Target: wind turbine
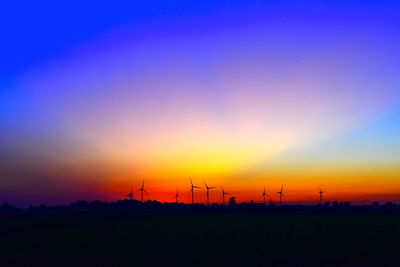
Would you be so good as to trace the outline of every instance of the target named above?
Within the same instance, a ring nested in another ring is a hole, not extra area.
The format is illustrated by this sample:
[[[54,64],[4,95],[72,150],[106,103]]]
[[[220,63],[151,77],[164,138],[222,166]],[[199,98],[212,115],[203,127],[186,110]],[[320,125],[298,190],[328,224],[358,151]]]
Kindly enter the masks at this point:
[[[222,193],[222,205],[225,205],[225,195],[230,195],[230,193],[224,191],[223,187],[221,185]]]
[[[320,200],[320,204],[322,207],[323,199],[323,193],[325,193],[325,191],[323,191],[322,192],[321,187],[319,187]]]
[[[192,204],[194,204],[194,189],[199,189],[202,187],[195,186],[192,181],[190,177],[191,188],[190,190],[192,197]]]
[[[263,200],[264,205],[266,205],[266,198],[268,195],[266,192],[265,187],[264,185],[264,190],[262,194]]]
[[[283,193],[283,186],[282,184],[281,190],[278,192],[276,193],[280,195],[280,205],[282,205],[282,196],[285,197]]]
[[[210,189],[214,189],[217,187],[209,187],[206,183],[205,181],[204,183],[206,187],[207,202],[207,206],[209,206],[209,191]]]
[[[129,198],[129,200],[133,200],[134,196],[133,190],[133,186],[131,186],[131,188],[130,193],[125,196],[128,196]]]
[[[176,201],[176,204],[180,203],[179,202],[179,193],[177,188],[175,197]]]
[[[145,201],[144,200],[143,192],[144,193],[148,194],[148,193],[144,188],[144,179],[142,182],[142,185],[140,189],[135,192],[139,192],[140,190],[141,194],[141,202]]]

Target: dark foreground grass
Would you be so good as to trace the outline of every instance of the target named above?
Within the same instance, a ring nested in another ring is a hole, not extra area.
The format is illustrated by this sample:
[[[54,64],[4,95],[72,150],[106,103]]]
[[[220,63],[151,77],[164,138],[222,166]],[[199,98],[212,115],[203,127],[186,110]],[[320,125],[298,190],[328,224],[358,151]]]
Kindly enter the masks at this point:
[[[1,266],[182,266],[358,266],[400,266],[400,216],[392,215],[371,215],[361,214],[355,215],[263,214],[205,214],[164,216],[141,218],[131,218],[99,220],[87,215],[36,215],[0,218],[1,233],[0,246]]]

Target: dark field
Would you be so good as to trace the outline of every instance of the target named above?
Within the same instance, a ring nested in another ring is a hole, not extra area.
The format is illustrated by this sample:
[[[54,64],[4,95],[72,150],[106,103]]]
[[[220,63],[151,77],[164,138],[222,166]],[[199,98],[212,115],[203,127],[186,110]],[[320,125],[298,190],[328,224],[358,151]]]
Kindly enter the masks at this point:
[[[0,253],[2,266],[166,266],[215,266],[383,266],[400,266],[400,215],[338,214],[263,214],[233,213],[231,214],[204,214],[161,216],[151,216],[136,218],[120,214],[98,215],[94,214],[10,215],[0,217],[1,248]]]

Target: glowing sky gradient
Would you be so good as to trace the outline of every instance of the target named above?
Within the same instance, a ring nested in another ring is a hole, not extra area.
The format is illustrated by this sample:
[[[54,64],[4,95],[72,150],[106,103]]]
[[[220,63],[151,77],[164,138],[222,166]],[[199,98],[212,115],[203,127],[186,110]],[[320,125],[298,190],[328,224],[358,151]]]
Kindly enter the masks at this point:
[[[150,199],[173,202],[177,186],[181,192],[183,202],[189,202],[189,176],[201,187],[204,181],[213,186],[223,186],[240,201],[260,201],[264,184],[275,202],[278,198],[276,192],[284,183],[288,202],[318,201],[318,185],[327,191],[325,200],[352,201],[398,201],[400,194],[400,4],[396,1],[183,1],[136,1],[132,4],[113,0],[112,6],[93,3],[70,2],[63,4],[46,3],[6,6],[1,15],[1,37],[8,42],[1,42],[0,98],[0,201],[23,205],[67,203],[79,199],[114,200],[124,198],[133,182],[136,189],[144,178]],[[211,193],[211,202],[220,201],[220,190]],[[196,195],[199,202],[205,202],[205,193],[203,189]]]

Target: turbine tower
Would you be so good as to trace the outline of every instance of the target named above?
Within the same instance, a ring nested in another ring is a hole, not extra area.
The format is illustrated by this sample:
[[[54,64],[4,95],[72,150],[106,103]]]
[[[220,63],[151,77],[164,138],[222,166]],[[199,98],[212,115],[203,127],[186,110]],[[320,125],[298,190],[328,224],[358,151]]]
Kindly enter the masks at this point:
[[[221,185],[222,193],[222,205],[225,205],[225,195],[230,195],[230,193],[224,191],[223,187]]]
[[[266,205],[266,198],[268,195],[266,192],[265,187],[264,185],[264,190],[262,194],[263,200],[264,205]]]
[[[131,186],[131,188],[130,193],[125,196],[128,196],[129,198],[129,200],[133,200],[134,196],[133,190],[133,186]]]
[[[140,189],[135,192],[139,192],[140,190],[141,194],[141,201],[143,204],[144,200],[144,195],[143,195],[144,193],[148,194],[146,190],[144,188],[144,180],[142,181],[142,185]]]
[[[190,190],[192,198],[192,204],[194,204],[194,189],[200,189],[200,187],[194,185],[190,177],[191,188]]]
[[[180,203],[179,202],[179,193],[177,188],[175,197],[176,201],[176,204]]]
[[[321,187],[319,187],[320,202],[321,207],[323,203],[323,193],[325,193],[325,191],[323,191],[322,192]]]
[[[207,206],[209,206],[209,191],[210,189],[214,189],[217,187],[209,187],[206,183],[205,181],[204,183],[206,187],[206,191],[207,201]]]
[[[282,204],[282,196],[285,197],[283,193],[283,186],[282,184],[281,190],[278,192],[276,193],[280,195],[280,202],[279,202],[281,206]]]

